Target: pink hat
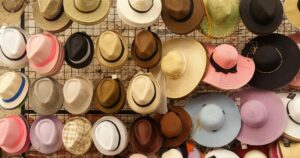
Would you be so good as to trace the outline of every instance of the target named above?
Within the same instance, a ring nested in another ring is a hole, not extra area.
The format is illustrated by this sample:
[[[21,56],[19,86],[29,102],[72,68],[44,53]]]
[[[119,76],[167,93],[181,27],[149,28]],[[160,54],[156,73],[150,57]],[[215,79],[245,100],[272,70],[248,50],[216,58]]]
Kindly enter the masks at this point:
[[[285,108],[280,98],[276,94],[271,91],[262,90],[254,89],[248,89],[235,93],[232,97],[240,107],[241,114],[242,120],[242,126],[239,134],[236,138],[241,142],[250,145],[263,145],[268,144],[274,141],[282,135],[284,131],[287,126],[287,122],[288,118]]]
[[[207,71],[203,81],[208,84],[217,88],[225,90],[237,89],[245,85],[249,82],[253,75],[255,71],[255,65],[252,59],[245,57],[241,56],[238,52],[236,48],[232,46],[227,44],[223,44],[216,47],[208,44],[207,43],[206,48],[208,51],[208,55],[210,59],[210,63],[207,69]]]
[[[296,76],[293,81],[289,84],[291,86],[300,88],[300,69],[298,73]],[[296,33],[289,36],[289,37],[294,40],[297,44],[300,50],[300,33]]]

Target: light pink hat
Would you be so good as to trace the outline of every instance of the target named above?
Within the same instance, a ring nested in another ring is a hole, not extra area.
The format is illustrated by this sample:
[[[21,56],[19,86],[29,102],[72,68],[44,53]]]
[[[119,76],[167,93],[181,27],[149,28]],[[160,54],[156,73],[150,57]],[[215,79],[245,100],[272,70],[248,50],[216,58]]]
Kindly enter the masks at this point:
[[[295,87],[300,88],[300,68],[299,71],[295,78],[294,79],[289,85]],[[297,44],[300,50],[300,33],[296,33],[289,36],[289,37],[294,40]]]
[[[203,80],[206,83],[214,87],[225,90],[237,89],[245,85],[249,82],[253,75],[255,71],[255,65],[252,59],[245,57],[241,56],[238,52],[236,48],[232,46],[227,44],[223,44],[216,47],[212,45],[207,44],[206,47],[210,61],[206,74]]]

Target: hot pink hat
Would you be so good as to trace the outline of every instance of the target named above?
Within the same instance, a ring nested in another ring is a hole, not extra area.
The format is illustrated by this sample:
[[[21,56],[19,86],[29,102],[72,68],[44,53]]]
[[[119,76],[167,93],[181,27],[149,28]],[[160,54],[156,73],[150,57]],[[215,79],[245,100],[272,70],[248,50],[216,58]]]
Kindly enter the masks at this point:
[[[255,71],[255,65],[252,59],[245,57],[241,56],[238,52],[236,48],[227,44],[223,44],[216,47],[211,45],[205,45],[208,51],[208,55],[210,59],[210,63],[207,69],[207,71],[203,81],[208,84],[217,88],[225,90],[237,89],[245,85],[249,82],[253,75]]]
[[[289,84],[291,86],[300,88],[300,69],[298,73],[296,76],[293,81]],[[294,40],[297,44],[300,50],[300,33],[296,33],[294,34],[289,36],[290,38]]]

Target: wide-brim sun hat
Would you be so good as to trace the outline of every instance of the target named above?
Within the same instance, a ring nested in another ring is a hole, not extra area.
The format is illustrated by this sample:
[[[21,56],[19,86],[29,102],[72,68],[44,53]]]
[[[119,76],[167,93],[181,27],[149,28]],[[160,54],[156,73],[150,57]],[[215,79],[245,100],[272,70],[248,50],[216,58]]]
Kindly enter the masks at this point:
[[[239,156],[238,156],[233,152],[229,150],[223,149],[216,149],[214,150],[213,150],[209,152],[205,155],[205,158],[239,158]]]
[[[299,19],[300,13],[300,4],[299,0],[285,0],[283,5],[285,14],[288,20],[291,24],[299,29],[300,27],[300,23]]]
[[[21,16],[24,12],[25,8],[27,4],[26,0],[19,0],[15,1],[7,0],[0,0],[0,23],[4,24],[13,25],[19,24],[21,17]]]
[[[293,81],[289,83],[289,85],[296,88],[300,88],[300,68],[299,71],[295,78],[292,80]],[[294,41],[298,46],[300,49],[300,33],[296,33],[289,36],[293,41],[294,39]]]

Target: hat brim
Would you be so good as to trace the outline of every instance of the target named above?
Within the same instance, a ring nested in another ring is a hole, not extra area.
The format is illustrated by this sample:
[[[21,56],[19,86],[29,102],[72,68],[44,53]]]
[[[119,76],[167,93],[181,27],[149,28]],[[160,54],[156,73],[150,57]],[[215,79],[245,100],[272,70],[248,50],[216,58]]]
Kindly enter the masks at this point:
[[[295,78],[294,78],[292,82],[289,83],[289,85],[293,87],[300,88],[300,68],[299,71]],[[289,36],[292,40],[294,40],[300,49],[300,33],[296,33]]]
[[[26,5],[26,1],[24,1],[24,3],[22,7],[17,11],[13,13],[9,12],[4,8],[2,4],[3,0],[0,0],[0,23],[5,24],[19,24],[21,17],[21,16],[24,12]]]
[[[297,6],[298,0],[288,0],[286,1],[285,1],[283,5],[285,13],[286,16],[288,20],[291,24],[299,29],[300,27],[300,23],[299,19],[300,15],[300,12]]]
[[[218,158],[239,158],[239,156],[238,156],[233,152],[229,150],[221,149],[217,149],[215,150],[214,150],[210,152],[208,152],[205,156],[205,158],[209,158],[213,157]]]

